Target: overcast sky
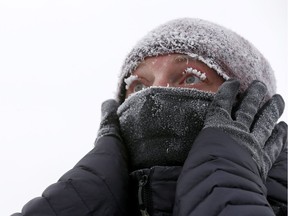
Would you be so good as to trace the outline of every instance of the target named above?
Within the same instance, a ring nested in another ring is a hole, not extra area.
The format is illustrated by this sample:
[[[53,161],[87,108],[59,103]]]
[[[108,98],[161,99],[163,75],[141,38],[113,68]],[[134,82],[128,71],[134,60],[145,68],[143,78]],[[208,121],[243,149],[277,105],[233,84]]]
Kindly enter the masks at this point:
[[[0,163],[1,167],[0,188],[0,215],[7,215],[20,210],[27,201],[41,194],[45,188],[56,181],[89,151],[93,146],[100,120],[100,105],[104,100],[114,97],[120,68],[126,55],[137,41],[151,29],[171,19],[183,17],[196,17],[212,21],[236,31],[254,44],[268,59],[275,71],[278,84],[278,91],[288,102],[287,73],[288,64],[287,23],[287,0],[197,0],[107,0],[103,1],[79,0],[0,0]],[[288,121],[287,109],[282,120]]]

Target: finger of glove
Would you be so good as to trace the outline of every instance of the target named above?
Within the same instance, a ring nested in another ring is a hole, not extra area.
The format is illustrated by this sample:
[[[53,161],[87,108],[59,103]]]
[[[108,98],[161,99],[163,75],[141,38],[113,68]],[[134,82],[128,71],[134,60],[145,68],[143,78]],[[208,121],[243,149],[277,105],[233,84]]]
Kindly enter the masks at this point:
[[[116,113],[119,105],[118,102],[113,99],[111,99],[104,101],[102,104],[101,109],[101,113],[102,117],[108,115],[106,114]]]
[[[287,124],[284,122],[279,122],[274,128],[271,135],[265,144],[264,149],[263,147],[264,154],[264,158],[265,168],[266,166],[268,171],[272,166],[285,146],[287,145]]]
[[[119,105],[118,102],[112,99],[110,99],[103,102],[101,108],[101,114],[102,120],[101,125],[103,128],[103,125],[111,123],[115,123],[116,122],[118,118],[117,114],[117,110]]]
[[[259,106],[265,96],[267,92],[267,88],[265,84],[259,81],[253,81],[246,91],[244,93],[239,103],[240,103],[237,108],[237,110],[235,113],[235,120],[249,129],[259,108]]]
[[[216,111],[217,113],[217,108],[220,108],[222,111],[223,109],[226,111],[230,114],[234,103],[235,101],[236,96],[238,93],[240,85],[240,82],[236,80],[232,79],[225,81],[220,87],[215,96],[211,104],[209,109],[212,111]]]
[[[253,124],[251,128],[252,133],[258,142],[264,145],[264,144],[270,136],[275,125],[282,114],[284,110],[285,104],[284,100],[283,99],[280,95],[274,95],[272,98],[265,103],[256,115]]]

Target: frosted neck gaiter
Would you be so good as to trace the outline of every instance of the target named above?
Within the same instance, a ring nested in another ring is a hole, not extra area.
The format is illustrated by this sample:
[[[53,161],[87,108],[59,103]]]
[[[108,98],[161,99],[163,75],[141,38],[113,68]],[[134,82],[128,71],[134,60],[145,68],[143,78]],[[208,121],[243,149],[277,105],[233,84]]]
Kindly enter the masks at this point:
[[[203,127],[205,117],[207,109],[214,96],[214,93],[205,92],[194,89],[183,88],[157,87],[150,87],[134,94],[125,100],[119,107],[117,112],[119,119],[122,136],[127,147],[130,157],[132,170],[147,168],[154,166],[171,166],[183,165],[184,162],[195,139]]]

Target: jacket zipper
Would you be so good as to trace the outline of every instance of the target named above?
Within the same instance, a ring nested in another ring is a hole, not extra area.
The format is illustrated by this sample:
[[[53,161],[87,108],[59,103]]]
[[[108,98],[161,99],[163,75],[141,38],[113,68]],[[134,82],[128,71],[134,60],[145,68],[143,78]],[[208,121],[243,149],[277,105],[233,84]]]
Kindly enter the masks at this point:
[[[147,207],[145,205],[143,197],[144,193],[144,186],[147,184],[148,180],[148,175],[144,175],[140,178],[139,182],[138,193],[138,199],[140,212],[142,216],[149,216],[148,212],[147,211]]]

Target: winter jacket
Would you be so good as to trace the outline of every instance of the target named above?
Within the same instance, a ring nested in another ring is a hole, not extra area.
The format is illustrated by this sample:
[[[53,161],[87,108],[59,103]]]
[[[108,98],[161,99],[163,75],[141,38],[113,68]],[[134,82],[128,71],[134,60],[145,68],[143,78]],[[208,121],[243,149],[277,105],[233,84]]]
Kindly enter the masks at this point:
[[[164,216],[173,215],[182,216],[187,215],[206,216],[219,215],[223,216],[252,215],[262,216],[271,215],[287,215],[287,148],[284,149],[270,171],[265,183],[261,178],[256,165],[247,151],[226,134],[217,129],[203,129],[193,145],[183,167],[178,166],[170,167],[157,166],[150,168],[135,171],[129,174],[129,163],[124,146],[117,137],[106,136],[99,139],[94,149],[89,153],[72,169],[62,176],[58,182],[48,187],[44,192],[42,197],[36,198],[26,204],[21,212],[12,216],[55,216],[130,215],[146,215]]]

